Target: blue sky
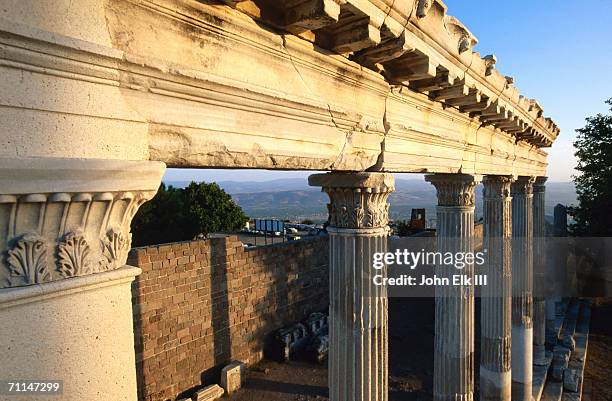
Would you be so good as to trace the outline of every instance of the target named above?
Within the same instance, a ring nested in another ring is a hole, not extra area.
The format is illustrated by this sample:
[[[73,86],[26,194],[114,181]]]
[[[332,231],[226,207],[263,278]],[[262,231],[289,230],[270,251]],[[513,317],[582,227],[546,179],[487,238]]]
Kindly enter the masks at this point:
[[[575,137],[575,129],[583,127],[585,116],[608,112],[608,106],[603,102],[612,96],[612,0],[511,0],[445,0],[449,13],[463,22],[479,40],[475,50],[480,52],[482,56],[493,53],[497,56],[497,68],[505,75],[513,76],[521,94],[538,100],[545,110],[545,115],[553,118],[561,129],[561,135],[549,151],[549,164],[548,175],[551,181],[570,181],[576,164],[572,143]],[[306,177],[309,172],[282,172],[231,170],[182,170],[170,169],[166,175],[166,179],[220,181],[226,180],[249,181],[259,181],[277,178]]]

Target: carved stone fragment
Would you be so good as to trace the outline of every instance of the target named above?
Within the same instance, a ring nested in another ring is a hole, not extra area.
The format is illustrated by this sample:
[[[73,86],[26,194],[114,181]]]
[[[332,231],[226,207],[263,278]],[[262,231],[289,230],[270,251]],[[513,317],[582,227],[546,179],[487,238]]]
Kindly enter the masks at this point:
[[[242,385],[244,376],[245,375],[246,367],[244,363],[238,361],[234,361],[228,365],[223,368],[221,372],[221,386],[225,391],[228,395],[240,389]]]
[[[417,5],[417,12],[416,14],[419,19],[426,17],[427,14],[429,10],[433,4],[434,0],[418,0]]]
[[[100,262],[100,270],[103,271],[112,270],[121,267],[125,262],[131,243],[131,234],[125,236],[121,230],[117,228],[111,228],[108,232],[106,237],[102,239],[102,251],[103,257]]]
[[[386,200],[394,188],[391,175],[379,173],[360,173],[347,175],[340,173],[315,175],[309,178],[310,185],[322,186],[324,191],[330,196],[330,202],[328,206],[330,226],[341,228],[371,228],[386,227],[388,222],[388,213],[389,205]]]
[[[474,206],[475,195],[474,194],[474,189],[477,183],[472,176],[468,175],[454,174],[437,174],[426,176],[426,180],[432,183],[435,187],[437,191],[438,205],[441,206]]]
[[[92,272],[91,259],[90,261],[91,250],[84,236],[81,232],[71,232],[65,236],[65,239],[58,245],[58,270],[63,277],[67,278],[87,274]]]
[[[8,250],[7,263],[10,271],[9,286],[37,284],[51,280],[51,274],[48,268],[47,261],[47,246],[45,240],[37,234],[30,233],[22,236],[16,243],[14,247]]]

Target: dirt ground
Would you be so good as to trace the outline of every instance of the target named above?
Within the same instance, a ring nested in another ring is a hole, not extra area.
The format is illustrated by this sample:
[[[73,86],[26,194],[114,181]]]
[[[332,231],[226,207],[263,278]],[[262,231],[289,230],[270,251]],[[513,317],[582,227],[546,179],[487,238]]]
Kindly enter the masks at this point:
[[[434,306],[433,299],[395,298],[389,300],[389,365],[390,373],[389,384],[390,390],[389,397],[390,401],[423,401],[432,399],[433,346],[434,322]],[[241,390],[230,397],[231,401],[316,401],[328,400],[327,377],[327,366],[300,362],[278,363],[265,361],[248,372],[246,384]]]
[[[592,311],[584,381],[583,401],[612,401],[612,299],[605,300],[598,300],[594,303]]]

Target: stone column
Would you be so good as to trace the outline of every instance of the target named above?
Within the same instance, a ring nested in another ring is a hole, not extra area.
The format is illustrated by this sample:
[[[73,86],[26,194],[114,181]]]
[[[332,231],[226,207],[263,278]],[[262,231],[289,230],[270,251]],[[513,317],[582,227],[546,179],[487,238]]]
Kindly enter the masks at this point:
[[[511,348],[512,356],[512,400],[517,401],[531,401],[532,397],[533,325],[532,291],[533,287],[533,257],[532,248],[533,234],[532,213],[533,197],[532,190],[534,178],[521,176],[511,185],[512,203],[512,235],[513,239],[512,248],[512,344]]]
[[[511,260],[512,252],[511,242],[512,232],[510,185],[513,177],[505,176],[486,176],[483,181],[484,187],[484,205],[483,250],[487,249],[487,256],[486,273],[488,277],[488,284],[482,287],[481,308],[481,333],[480,396],[481,401],[511,401],[511,308],[512,302]]]
[[[471,401],[474,397],[474,294],[472,285],[454,286],[436,286],[434,363],[434,401]],[[474,244],[474,189],[477,182],[474,176],[461,174],[437,174],[426,176],[426,180],[430,182],[436,187],[438,200],[437,213],[437,251],[442,252],[473,252]],[[437,265],[435,275],[452,279],[453,274],[462,274],[470,277],[474,276],[473,264],[468,264],[460,271],[453,266]]]
[[[309,185],[319,186],[330,196],[328,233],[330,237],[330,320],[329,386],[331,401],[386,401],[388,397],[387,344],[387,297],[385,287],[375,286],[372,277],[381,273],[373,269],[372,262],[374,252],[385,252],[387,248],[388,224],[388,207],[387,198],[394,188],[393,175],[381,173],[331,173],[310,175]]]
[[[546,348],[552,351],[557,342],[557,338],[558,334],[555,330],[557,308],[561,300],[562,295],[567,296],[568,294],[565,287],[567,267],[567,256],[568,250],[560,239],[567,236],[567,208],[561,204],[557,204],[554,208],[553,215],[553,225],[551,238],[547,248],[547,257],[545,261],[547,274],[547,291],[550,295],[546,301],[546,311],[547,315],[546,330]]]
[[[141,269],[125,265],[131,239],[130,223],[139,206],[154,195],[159,185],[165,166],[160,162],[48,158],[0,158],[0,322],[0,377],[4,380],[63,380],[62,400],[118,400],[133,401],[137,398],[131,294],[131,283]],[[28,395],[28,400],[48,400],[49,395]]]
[[[533,306],[534,327],[533,350],[534,351],[533,360],[534,364],[539,365],[546,365],[546,349],[545,345],[546,341],[546,301],[543,294],[546,286],[546,278],[545,274],[546,270],[545,255],[545,183],[548,177],[537,177],[533,186],[533,236],[534,240],[533,244],[534,250],[533,262],[534,266],[534,290],[535,294]]]

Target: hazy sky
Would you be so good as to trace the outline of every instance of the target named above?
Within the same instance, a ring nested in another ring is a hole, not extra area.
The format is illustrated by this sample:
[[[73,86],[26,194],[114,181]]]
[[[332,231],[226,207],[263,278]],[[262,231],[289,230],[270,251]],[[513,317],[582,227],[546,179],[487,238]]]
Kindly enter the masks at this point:
[[[464,23],[479,40],[475,50],[480,52],[482,56],[492,53],[497,56],[497,67],[502,74],[515,77],[515,84],[523,95],[537,99],[543,107],[546,115],[552,117],[561,129],[561,134],[549,152],[549,162],[548,175],[551,181],[569,181],[576,163],[572,143],[575,137],[575,129],[584,126],[584,117],[609,111],[604,101],[612,96],[612,0],[515,0],[511,1],[491,0],[445,0],[449,13]],[[306,177],[309,172],[280,172],[233,170],[172,170],[167,171],[166,179],[220,181],[224,180],[259,181],[277,178]]]

